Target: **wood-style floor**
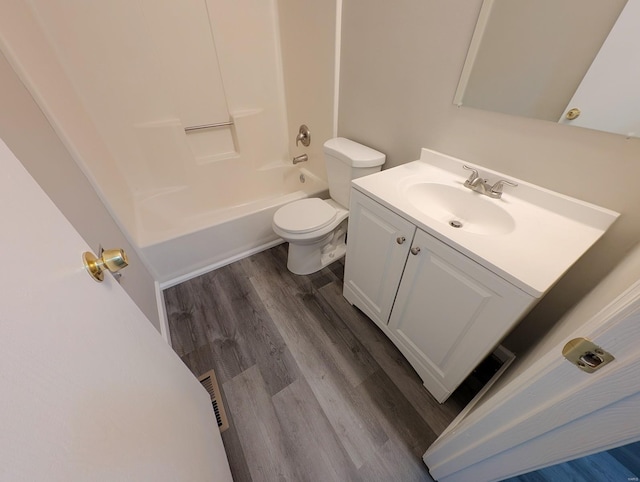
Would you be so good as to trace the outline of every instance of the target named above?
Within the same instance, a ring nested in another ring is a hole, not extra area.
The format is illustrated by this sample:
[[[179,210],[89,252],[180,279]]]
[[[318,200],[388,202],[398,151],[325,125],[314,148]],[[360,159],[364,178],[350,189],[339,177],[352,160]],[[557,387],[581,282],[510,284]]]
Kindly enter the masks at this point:
[[[640,442],[635,442],[627,445],[542,469],[523,475],[505,480],[504,482],[616,482],[638,481],[640,477]]]
[[[221,387],[230,425],[223,439],[235,481],[411,481],[432,480],[421,459],[422,454],[473,396],[480,386],[472,377],[441,406],[423,388],[419,378],[396,348],[369,319],[342,297],[343,263],[337,262],[320,272],[307,276],[295,276],[286,269],[286,245],[281,245],[165,290],[165,296],[173,348],[196,376],[214,368]]]

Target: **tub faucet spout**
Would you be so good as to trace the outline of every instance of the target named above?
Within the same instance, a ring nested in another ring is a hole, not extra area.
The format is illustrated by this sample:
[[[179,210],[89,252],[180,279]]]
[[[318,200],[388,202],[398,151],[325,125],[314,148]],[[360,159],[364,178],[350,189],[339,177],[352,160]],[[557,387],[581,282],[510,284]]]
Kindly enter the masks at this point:
[[[293,163],[294,165],[299,163],[308,161],[308,156],[307,154],[303,154],[293,158]]]

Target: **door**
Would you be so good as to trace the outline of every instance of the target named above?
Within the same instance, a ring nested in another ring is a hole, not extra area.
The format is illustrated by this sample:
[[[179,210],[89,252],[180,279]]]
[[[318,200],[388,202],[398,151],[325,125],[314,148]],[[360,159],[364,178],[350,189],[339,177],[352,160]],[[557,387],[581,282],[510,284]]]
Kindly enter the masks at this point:
[[[575,312],[579,316],[571,318],[571,313],[553,329],[560,330],[580,324],[579,328],[570,330],[542,352],[537,348],[520,362],[520,373],[487,397],[465,418],[454,422],[425,453],[424,460],[435,480],[442,482],[473,480],[477,482],[499,480],[640,440],[640,357],[640,280],[636,282],[584,323],[581,318],[587,313],[579,304]],[[591,374],[586,373],[563,358],[562,351],[567,342],[578,337],[590,340],[614,356],[614,360]],[[639,247],[595,290],[595,298],[585,299],[587,307],[604,294],[611,299],[629,277],[640,265]]]
[[[344,296],[351,303],[357,306],[378,325],[386,325],[391,311],[416,227],[408,221],[374,201],[358,191],[352,189],[351,194],[344,286]]]
[[[389,328],[397,345],[421,377],[427,390],[442,404],[465,378],[500,341],[508,330],[517,322],[534,300],[522,291],[428,234],[418,229],[415,236],[389,322]]]
[[[568,105],[559,122],[565,124],[612,132],[629,136],[640,136],[640,120],[638,114],[640,110],[640,96],[639,92],[640,78],[640,63],[636,61],[640,47],[640,31],[637,25],[637,20],[640,16],[640,0],[629,0]],[[566,118],[567,111],[574,108],[580,108],[580,116],[572,120]]]
[[[2,389],[2,409],[0,413],[0,480],[23,481],[45,480],[50,481],[229,481],[231,477],[208,395],[113,278],[108,273],[102,284],[91,279],[82,265],[81,254],[89,248],[26,171],[4,143],[0,140],[0,196],[2,289],[0,293],[0,385]]]

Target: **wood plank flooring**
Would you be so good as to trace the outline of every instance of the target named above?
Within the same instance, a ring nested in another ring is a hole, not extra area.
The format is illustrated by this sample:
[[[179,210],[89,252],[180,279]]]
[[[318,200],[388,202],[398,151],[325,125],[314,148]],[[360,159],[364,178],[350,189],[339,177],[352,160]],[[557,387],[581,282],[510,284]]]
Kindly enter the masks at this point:
[[[295,276],[286,269],[286,245],[281,245],[165,290],[165,297],[173,348],[196,376],[214,368],[221,388],[230,424],[223,439],[235,481],[428,481],[432,480],[420,456],[470,400],[481,385],[472,376],[441,406],[423,388],[419,378],[396,348],[371,321],[342,297],[343,263],[338,262],[310,276]]]
[[[640,441],[613,449],[559,464],[505,480],[504,482],[553,482],[564,481],[587,482],[615,482],[638,481],[640,477]]]

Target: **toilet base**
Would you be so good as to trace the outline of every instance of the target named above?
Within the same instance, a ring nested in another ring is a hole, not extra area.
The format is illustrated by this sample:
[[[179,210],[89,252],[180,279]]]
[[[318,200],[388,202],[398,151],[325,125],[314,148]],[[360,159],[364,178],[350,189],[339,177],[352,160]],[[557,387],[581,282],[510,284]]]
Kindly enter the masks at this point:
[[[287,267],[290,272],[300,275],[307,275],[318,271],[332,263],[344,257],[346,253],[346,245],[345,241],[346,229],[346,223],[344,223],[335,230],[315,243],[304,245],[289,243],[288,254]]]

